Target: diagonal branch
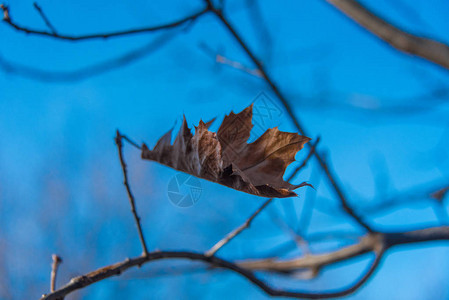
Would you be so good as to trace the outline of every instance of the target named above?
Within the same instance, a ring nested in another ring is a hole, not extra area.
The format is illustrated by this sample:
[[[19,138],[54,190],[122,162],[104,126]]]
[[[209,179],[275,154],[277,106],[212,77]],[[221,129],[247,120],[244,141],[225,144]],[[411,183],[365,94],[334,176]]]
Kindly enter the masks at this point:
[[[47,17],[44,13],[41,7],[35,2],[33,4],[35,8],[36,9],[43,20],[48,28],[50,29],[53,34],[57,34],[55,27],[53,26]]]
[[[125,185],[129,200],[131,206],[131,210],[133,214],[138,231],[139,237],[143,250],[143,256],[147,255],[148,253],[146,244],[141,226],[140,219],[137,213],[135,204],[135,200],[128,182],[127,168],[123,157],[123,153],[122,148],[123,148],[122,139],[123,137],[117,129],[115,141],[117,145],[119,155],[120,163],[122,168],[124,180],[124,185]],[[130,140],[127,137],[126,139],[129,143]]]
[[[383,235],[379,234],[368,234],[360,239],[359,243],[328,253],[322,254],[310,254],[302,257],[285,260],[280,260],[276,258],[269,258],[253,260],[245,260],[237,263],[242,267],[253,270],[258,270],[278,272],[290,272],[302,269],[319,269],[324,266],[345,260],[371,252],[378,252],[383,244]]]
[[[293,112],[290,102],[286,99],[265,69],[261,62],[256,57],[247,44],[237,32],[223,14],[221,10],[215,8],[210,0],[205,0],[211,10],[228,30],[251,60],[259,70],[262,76],[272,90],[277,96],[297,130],[304,136],[310,136],[305,132],[304,128],[299,120]],[[375,232],[352,208],[349,204],[346,197],[343,192],[337,179],[336,175],[332,172],[327,164],[318,152],[314,151],[313,153],[322,169],[325,170],[326,175],[336,195],[339,199],[345,211],[361,226],[369,232]],[[312,147],[308,143],[307,146]]]
[[[164,24],[150,27],[146,27],[127,30],[111,32],[99,33],[84,35],[74,36],[76,35],[63,35],[58,33],[54,31],[45,31],[29,28],[19,25],[13,21],[10,14],[9,9],[6,5],[1,4],[0,7],[3,11],[3,21],[9,25],[13,28],[19,31],[31,34],[50,37],[59,39],[63,40],[74,41],[100,39],[139,34],[152,32],[164,30],[174,28],[189,22],[196,20],[196,19],[209,11],[209,7],[188,16],[169,23]]]
[[[400,51],[426,59],[449,70],[449,47],[447,44],[431,39],[415,35],[405,31],[390,23],[386,20],[373,13],[356,0],[327,0],[327,1],[367,30]]]
[[[249,228],[252,222],[257,215],[261,212],[272,202],[273,198],[270,198],[263,203],[244,223],[232,231],[228,234],[222,239],[218,242],[209,250],[204,254],[207,256],[212,256],[225,245],[228,243],[246,229]]]

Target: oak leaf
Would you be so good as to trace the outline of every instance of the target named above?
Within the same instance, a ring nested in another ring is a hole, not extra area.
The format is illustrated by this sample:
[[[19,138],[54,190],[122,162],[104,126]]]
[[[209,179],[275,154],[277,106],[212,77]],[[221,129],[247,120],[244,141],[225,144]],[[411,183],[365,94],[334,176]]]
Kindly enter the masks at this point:
[[[213,121],[205,123],[201,120],[193,135],[184,117],[183,122],[173,144],[171,144],[172,134],[172,129],[161,137],[151,151],[144,143],[142,147],[142,158],[155,161],[180,171],[227,186],[234,189],[258,196],[282,198],[298,195],[292,190],[310,184],[304,183],[296,185],[291,184],[282,178],[288,165],[294,161],[295,154],[308,142],[310,138],[293,133],[279,131],[277,127],[269,129],[252,143],[247,144],[252,126],[252,112],[253,104],[237,114],[231,113],[225,117],[217,132],[207,130]]]

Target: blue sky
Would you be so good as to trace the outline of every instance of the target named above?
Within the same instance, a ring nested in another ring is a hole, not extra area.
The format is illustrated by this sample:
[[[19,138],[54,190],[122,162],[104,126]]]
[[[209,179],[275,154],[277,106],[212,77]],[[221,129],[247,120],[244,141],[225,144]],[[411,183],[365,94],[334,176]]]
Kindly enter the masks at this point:
[[[184,113],[191,127],[202,120],[218,117],[214,130],[225,114],[242,110],[262,93],[274,104],[279,105],[275,96],[260,78],[216,62],[211,52],[252,67],[244,52],[212,15],[202,16],[190,27],[149,34],[74,43],[20,33],[1,23],[0,57],[9,63],[61,74],[112,60],[132,51],[143,54],[132,62],[91,77],[61,80],[62,76],[30,78],[14,72],[0,71],[0,128],[2,143],[0,158],[0,268],[8,277],[4,288],[0,283],[0,299],[37,297],[48,290],[51,253],[57,253],[64,258],[58,282],[65,283],[72,277],[140,253],[140,248],[126,197],[113,138],[117,128],[135,140],[152,146],[168,130],[181,122]],[[225,12],[292,104],[295,113],[304,124],[311,138],[321,137],[320,150],[326,152],[353,205],[361,212],[394,195],[448,181],[448,96],[437,97],[432,91],[446,88],[449,72],[426,61],[400,53],[363,30],[324,1],[262,1],[258,6],[263,23],[254,22],[254,8],[243,1],[228,1]],[[201,198],[193,207],[182,209],[172,205],[167,196],[167,185],[177,171],[141,159],[137,150],[125,146],[132,184],[151,249],[185,249],[203,251],[244,220],[263,200],[203,180]],[[202,1],[140,1],[122,2],[100,1],[41,1],[40,4],[58,32],[77,35],[162,24],[202,9]],[[165,266],[158,263],[92,286],[78,294],[82,299],[115,298],[131,293],[139,299],[186,298],[265,297],[263,293],[238,276],[224,272],[202,272],[193,274],[157,276],[153,273]],[[293,206],[298,216],[308,198],[315,198],[315,207],[309,228],[310,233],[340,230],[358,232],[358,228],[344,216],[313,162],[293,182],[308,180],[318,188],[316,192],[301,190],[299,198],[279,200],[256,220],[253,227],[220,253],[230,259],[267,256],[272,246],[287,243],[292,239],[273,222],[273,214],[282,216],[293,226],[296,218],[286,207]],[[448,249],[442,244],[431,246],[409,247],[405,251],[389,254],[374,277],[349,299],[375,299],[387,297],[397,299],[448,298]],[[444,1],[383,1],[362,2],[402,28],[449,43],[448,3]],[[406,199],[400,207],[367,215],[367,219],[381,228],[417,228],[438,224],[441,208],[430,201],[410,201]],[[336,288],[353,281],[367,263],[364,259],[326,269],[316,280],[303,281],[267,276],[275,285],[314,290]],[[19,24],[35,28],[46,29],[32,1],[9,1],[11,18]],[[266,125],[294,132],[294,127],[284,111]],[[341,243],[319,243],[311,248],[318,253],[331,249]],[[305,152],[296,156],[300,162]]]

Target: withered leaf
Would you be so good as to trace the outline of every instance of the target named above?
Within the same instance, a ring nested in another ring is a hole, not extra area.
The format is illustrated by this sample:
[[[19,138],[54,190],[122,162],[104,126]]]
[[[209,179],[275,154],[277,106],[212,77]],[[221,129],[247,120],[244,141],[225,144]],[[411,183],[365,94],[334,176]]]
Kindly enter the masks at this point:
[[[294,161],[295,154],[308,142],[310,138],[293,133],[279,131],[277,127],[269,129],[255,141],[247,144],[252,126],[252,112],[253,104],[237,114],[231,113],[225,117],[217,132],[212,132],[207,129],[213,121],[205,123],[201,120],[193,135],[187,124],[185,117],[173,144],[171,144],[172,129],[160,138],[155,147],[151,151],[144,143],[142,147],[142,158],[155,161],[180,171],[227,186],[234,189],[258,196],[279,198],[297,196],[293,189],[310,184],[304,183],[296,185],[291,184],[282,178],[288,165]]]

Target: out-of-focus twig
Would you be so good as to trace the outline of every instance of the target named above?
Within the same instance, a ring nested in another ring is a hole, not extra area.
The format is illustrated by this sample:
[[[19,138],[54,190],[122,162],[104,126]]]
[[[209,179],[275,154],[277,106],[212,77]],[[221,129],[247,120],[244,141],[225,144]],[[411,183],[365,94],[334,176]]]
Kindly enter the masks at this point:
[[[449,70],[449,46],[444,43],[431,39],[415,35],[405,31],[392,24],[385,19],[380,17],[369,10],[356,0],[326,0],[346,15],[358,23],[363,27],[398,50],[423,58]]]
[[[225,237],[218,242],[209,250],[204,254],[207,256],[211,256],[215,255],[215,253],[246,229],[249,228],[252,222],[257,215],[261,212],[272,202],[273,198],[270,198],[263,203],[245,222],[226,235]]]
[[[218,54],[216,54],[216,62],[221,63],[219,64],[227,65],[235,69],[240,70],[254,76],[258,77],[262,77],[260,70],[256,69],[249,68],[237,61],[232,60],[222,55]]]
[[[224,53],[220,53],[223,51],[218,50],[214,50],[209,47],[206,43],[200,43],[199,48],[207,55],[214,59],[215,62],[224,65],[230,66],[230,67],[244,72],[251,75],[262,78],[262,76],[259,70],[245,66],[243,63],[233,60],[225,56]]]
[[[395,194],[385,197],[383,201],[376,201],[372,204],[361,208],[361,212],[362,211],[367,214],[376,214],[382,212],[386,210],[390,210],[400,205],[409,205],[413,203],[419,202],[430,201],[437,201],[439,205],[441,202],[438,197],[440,197],[442,192],[449,186],[448,182],[429,182],[420,186],[398,192]]]
[[[70,71],[55,71],[45,70],[20,64],[11,62],[0,56],[0,67],[4,72],[36,80],[48,82],[74,82],[102,74],[128,65],[153,53],[161,48],[176,36],[170,32],[158,37],[145,45],[117,57],[85,67]]]
[[[245,260],[237,263],[242,267],[253,270],[259,270],[279,272],[289,272],[296,271],[300,269],[319,269],[327,265],[331,264],[373,251],[379,251],[382,246],[382,235],[378,234],[368,234],[360,239],[359,243],[328,253],[322,254],[307,254],[302,257],[292,259],[282,260],[275,258],[271,258],[252,260]]]

